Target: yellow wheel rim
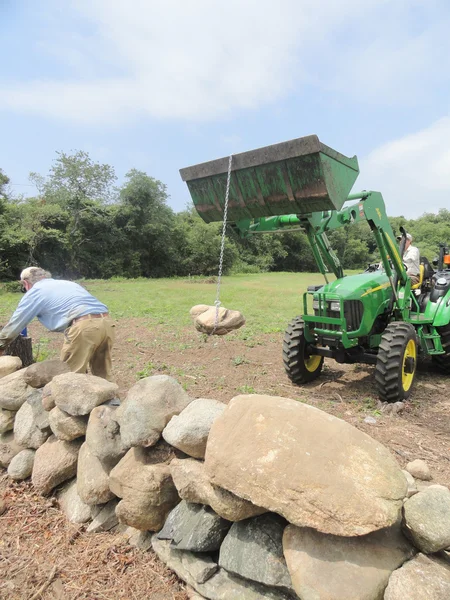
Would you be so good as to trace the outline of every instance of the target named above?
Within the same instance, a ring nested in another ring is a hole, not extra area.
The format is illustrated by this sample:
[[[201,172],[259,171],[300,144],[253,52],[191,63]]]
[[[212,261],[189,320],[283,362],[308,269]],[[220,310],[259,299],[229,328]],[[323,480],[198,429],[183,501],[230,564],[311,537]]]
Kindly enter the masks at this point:
[[[306,369],[310,372],[315,372],[319,367],[321,360],[322,357],[318,355],[312,355],[307,358],[305,356],[304,361],[304,362]]]
[[[409,340],[405,349],[403,360],[402,371],[402,383],[403,389],[406,393],[410,388],[414,378],[416,367],[416,357],[417,351],[415,341],[411,339]],[[411,357],[414,361],[414,369],[412,373],[405,372],[406,360]]]

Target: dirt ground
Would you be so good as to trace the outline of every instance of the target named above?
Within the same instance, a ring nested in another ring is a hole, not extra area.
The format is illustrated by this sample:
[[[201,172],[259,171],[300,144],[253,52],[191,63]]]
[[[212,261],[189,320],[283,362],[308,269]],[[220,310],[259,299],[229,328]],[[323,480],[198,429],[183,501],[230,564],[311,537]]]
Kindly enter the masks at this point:
[[[363,365],[340,365],[327,359],[321,377],[311,384],[300,388],[290,384],[284,372],[281,355],[282,334],[267,334],[250,341],[239,340],[235,334],[221,338],[206,338],[190,328],[176,334],[161,326],[149,328],[145,319],[123,319],[116,324],[117,336],[113,360],[114,371],[122,399],[140,375],[167,374],[176,378],[193,398],[208,397],[226,402],[240,393],[270,394],[296,399],[318,407],[345,420],[364,431],[390,448],[401,466],[414,459],[423,458],[429,465],[435,482],[450,486],[450,380],[436,372],[430,362],[421,363],[413,392],[401,414],[392,415],[377,399],[373,368]],[[112,534],[87,535],[78,527],[65,522],[51,500],[36,497],[28,484],[10,484],[4,476],[0,481],[0,497],[4,495],[8,509],[0,518],[0,598],[21,599],[120,599],[142,598],[182,600],[186,598],[182,584],[151,553],[145,554],[135,551]],[[61,336],[46,333],[38,324],[29,327],[33,338],[45,337],[49,340],[45,350],[49,356],[57,355],[62,341]]]

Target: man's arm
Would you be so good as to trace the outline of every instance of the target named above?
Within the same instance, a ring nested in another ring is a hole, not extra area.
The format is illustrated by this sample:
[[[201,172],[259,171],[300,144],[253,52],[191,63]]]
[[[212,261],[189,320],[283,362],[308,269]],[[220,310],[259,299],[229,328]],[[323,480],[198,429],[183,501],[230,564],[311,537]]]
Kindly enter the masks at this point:
[[[19,334],[28,324],[34,318],[39,314],[42,302],[40,293],[38,289],[34,290],[32,287],[22,298],[16,310],[13,314],[10,320],[0,333],[0,351],[3,353],[4,348],[19,335]]]

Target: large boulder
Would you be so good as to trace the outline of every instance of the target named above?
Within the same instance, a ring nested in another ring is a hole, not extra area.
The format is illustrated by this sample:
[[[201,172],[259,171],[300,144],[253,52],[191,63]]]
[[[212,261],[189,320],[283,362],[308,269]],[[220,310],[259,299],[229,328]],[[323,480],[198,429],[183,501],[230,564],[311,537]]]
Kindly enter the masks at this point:
[[[141,530],[157,531],[162,527],[169,512],[178,502],[179,498],[171,477],[168,463],[173,457],[172,450],[161,442],[156,448],[131,448],[110,473],[110,489],[117,496],[122,499],[117,506],[116,513],[120,522]]]
[[[123,443],[120,433],[120,428],[116,418],[116,414],[117,408],[113,406],[102,405],[93,409],[90,415],[86,433],[86,441],[89,446],[92,453],[101,461],[107,465],[111,466],[115,466],[119,460],[123,457],[128,449]]]
[[[324,534],[309,528],[301,528],[291,525],[285,529],[283,540],[284,554],[296,593],[303,600],[381,600],[385,588],[392,572],[400,566],[414,554],[414,549],[403,536],[398,522],[395,526],[357,537],[347,537]]]
[[[52,359],[34,363],[25,369],[24,379],[27,384],[34,388],[42,388],[51,381],[56,376],[61,374],[70,372],[70,368],[68,364],[58,359]]]
[[[8,474],[13,480],[20,481],[26,479],[31,475],[33,467],[35,454],[36,451],[32,449],[24,449],[17,454],[12,458],[10,463],[8,467]]]
[[[70,522],[80,524],[85,523],[91,519],[91,507],[83,502],[78,493],[77,488],[77,481],[74,479],[65,485],[57,494],[57,499],[60,507]]]
[[[241,327],[245,324],[245,318],[239,311],[228,309],[222,306],[217,310],[215,306],[203,305],[197,305],[191,308],[190,313],[194,321],[195,328],[202,333],[220,335],[225,335],[230,332]]]
[[[434,553],[444,549],[450,546],[450,490],[443,486],[436,485],[418,493],[405,501],[404,508],[404,517],[405,529],[407,533],[411,538],[416,547],[425,553]]]
[[[114,496],[109,487],[109,472],[105,468],[100,461],[92,452],[87,443],[85,443],[81,446],[78,458],[77,473],[77,492],[83,502],[88,505],[94,505],[103,504],[111,500]]]
[[[161,433],[172,417],[180,412],[192,401],[182,387],[174,378],[164,375],[143,378],[130,389],[124,401],[117,410],[116,415],[119,424],[123,444],[127,447],[142,446],[146,447],[154,445],[160,439]]]
[[[23,450],[25,449],[15,440],[13,431],[7,431],[7,432],[0,434],[0,467],[7,468],[13,458]]]
[[[0,378],[3,378],[13,373],[22,368],[22,362],[20,358],[15,356],[4,355],[0,357]]]
[[[78,416],[74,416],[69,414],[56,406],[47,413],[48,415],[50,427],[54,435],[59,439],[65,441],[70,441],[84,436],[86,432],[88,419],[88,415]]]
[[[193,459],[180,459],[174,458],[170,464],[170,469],[174,483],[180,497],[190,503],[204,504],[208,505],[220,516],[230,521],[238,521],[259,515],[266,512],[266,509],[256,506],[249,502],[222,488],[212,485],[205,471],[204,462]]]
[[[17,411],[26,400],[32,388],[24,381],[24,373],[26,369],[22,369],[0,379],[0,407],[12,411]]]
[[[11,411],[1,408],[0,409],[0,434],[13,430],[14,422],[16,411]]]
[[[102,378],[96,376],[79,373],[74,373],[70,372],[54,377],[51,383],[51,396],[56,406],[73,416],[87,415],[97,406],[106,402],[114,398],[118,390],[117,384],[108,381]]]
[[[49,428],[45,429],[40,429],[36,422],[33,409],[30,403],[25,402],[17,412],[14,423],[14,436],[17,443],[25,448],[37,449],[47,440],[50,434]]]
[[[173,416],[163,431],[162,436],[168,443],[194,458],[204,458],[207,440],[212,424],[217,417],[221,415],[226,405],[216,400],[200,398],[192,401],[179,415]]]
[[[32,482],[37,492],[43,495],[47,495],[58,485],[76,476],[78,453],[82,442],[77,440],[70,442],[61,441],[52,435],[36,452],[33,468],[32,477]]]
[[[407,488],[407,482],[395,460],[385,447],[349,424],[314,407],[285,398],[259,395],[245,395],[234,398],[223,413],[213,424],[208,440],[205,463],[206,471],[212,482],[257,505],[282,515],[291,523],[314,528],[325,533],[347,536],[362,535],[394,524],[398,519]]]
[[[220,547],[219,566],[236,575],[291,593],[293,592],[291,579],[283,553],[282,539],[284,530],[287,524],[285,520],[277,515],[271,513],[233,524]]]
[[[197,504],[192,504],[182,501],[170,512],[162,530],[158,534],[159,539],[172,539],[172,545],[181,550],[186,550],[194,552],[211,552],[218,551],[230,527],[231,523],[221,518],[209,507]]]
[[[450,597],[450,562],[434,557],[429,557],[419,553],[417,556],[392,573],[384,596],[384,600],[448,600]]]

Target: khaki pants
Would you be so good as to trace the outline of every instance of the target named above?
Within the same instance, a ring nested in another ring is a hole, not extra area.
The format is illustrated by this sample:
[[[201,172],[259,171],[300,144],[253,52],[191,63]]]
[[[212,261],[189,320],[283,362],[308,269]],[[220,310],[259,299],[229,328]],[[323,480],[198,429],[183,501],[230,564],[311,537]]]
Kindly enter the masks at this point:
[[[112,381],[112,374],[111,351],[115,338],[114,323],[110,317],[102,317],[100,318],[91,318],[74,322],[64,333],[64,342],[60,356],[61,360],[67,363],[72,371],[78,373],[86,373],[89,366],[93,375]]]

